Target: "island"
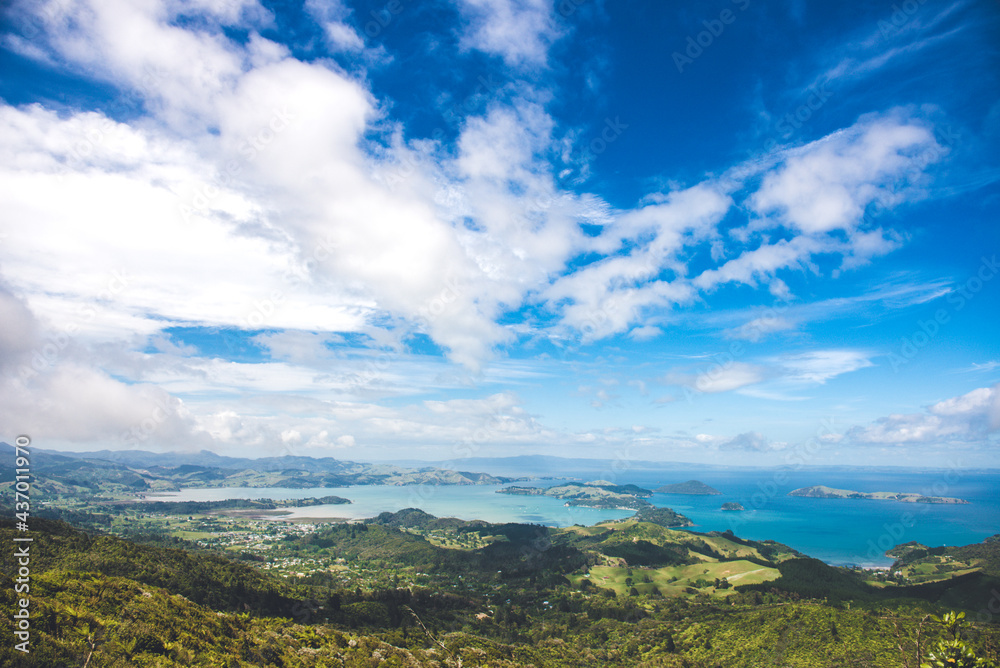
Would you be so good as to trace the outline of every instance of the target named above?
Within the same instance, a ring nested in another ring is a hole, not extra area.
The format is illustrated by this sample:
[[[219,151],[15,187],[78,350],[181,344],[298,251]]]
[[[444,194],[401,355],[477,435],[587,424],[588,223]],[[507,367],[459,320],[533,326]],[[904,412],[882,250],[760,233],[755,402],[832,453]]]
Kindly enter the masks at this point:
[[[645,499],[651,496],[653,492],[635,485],[619,485],[602,480],[583,483],[568,483],[547,488],[535,487],[512,486],[497,490],[496,493],[531,496],[546,496],[566,500],[566,506],[580,506],[604,509],[621,509],[638,510],[652,505]]]
[[[681,483],[671,484],[663,486],[655,490],[656,493],[667,494],[706,495],[720,495],[721,492],[697,480],[691,480]]]
[[[820,485],[797,489],[789,492],[788,496],[815,498],[857,499],[874,500],[890,500],[911,503],[946,504],[969,504],[967,500],[949,497],[931,496],[915,493],[877,492],[864,493],[850,490],[838,489]]]
[[[669,508],[659,508],[651,505],[639,509],[635,515],[619,522],[633,521],[646,522],[658,525],[665,528],[687,527],[694,526],[693,522],[685,516],[676,512]]]
[[[722,504],[721,509],[723,511],[744,511],[745,509],[743,505],[737,502],[726,502]]]

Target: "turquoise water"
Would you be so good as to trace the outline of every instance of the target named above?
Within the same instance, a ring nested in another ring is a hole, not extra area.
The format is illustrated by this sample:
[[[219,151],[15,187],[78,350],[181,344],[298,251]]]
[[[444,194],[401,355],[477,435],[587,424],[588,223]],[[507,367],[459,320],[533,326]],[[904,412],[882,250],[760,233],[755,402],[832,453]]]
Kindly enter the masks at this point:
[[[756,540],[773,539],[814,557],[836,565],[888,566],[893,561],[882,554],[887,548],[913,540],[930,546],[972,544],[1000,531],[1000,473],[941,471],[919,472],[710,470],[702,472],[645,469],[613,476],[601,471],[571,471],[563,474],[583,479],[614,478],[619,484],[632,483],[649,488],[695,478],[723,492],[720,496],[655,495],[649,500],[656,506],[669,507],[693,519],[696,531],[733,530],[738,536]],[[176,495],[147,497],[154,500],[216,500],[230,498],[263,498],[288,499],[336,495],[351,499],[353,504],[292,509],[290,519],[308,517],[362,518],[415,506],[435,515],[500,522],[538,523],[551,526],[588,525],[604,520],[631,516],[631,511],[567,507],[558,499],[495,494],[499,486],[364,486],[341,488],[288,489],[237,488],[187,489]],[[786,496],[791,489],[818,484],[861,491],[915,492],[938,496],[954,496],[970,501],[969,505],[941,505],[843,499],[815,499]],[[743,512],[724,512],[719,509],[724,501],[739,501],[747,510]],[[556,482],[542,481],[533,484],[548,486]]]
[[[384,511],[394,512],[404,508],[417,507],[433,515],[441,517],[457,517],[468,520],[477,519],[498,523],[511,522],[544,524],[550,526],[588,525],[610,519],[619,519],[633,515],[631,510],[608,510],[564,506],[564,501],[544,496],[521,496],[495,493],[504,485],[478,485],[474,486],[366,486],[292,489],[288,488],[187,488],[177,494],[147,495],[147,500],[178,501],[210,501],[235,498],[297,499],[333,495],[351,499],[351,504],[313,506],[301,508],[290,508],[291,514],[280,519],[330,517],[356,519],[372,517]]]

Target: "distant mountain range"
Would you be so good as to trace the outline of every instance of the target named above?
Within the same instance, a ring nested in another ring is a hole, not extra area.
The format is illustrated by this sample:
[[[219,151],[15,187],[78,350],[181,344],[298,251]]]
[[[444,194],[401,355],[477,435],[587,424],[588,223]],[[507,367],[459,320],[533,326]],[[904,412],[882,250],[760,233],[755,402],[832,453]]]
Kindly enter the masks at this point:
[[[158,453],[140,450],[126,450],[122,451],[106,450],[83,452],[68,452],[51,450],[35,449],[34,452],[85,460],[102,460],[121,464],[132,467],[159,467],[174,468],[186,466],[242,470],[249,469],[268,472],[292,469],[311,472],[328,472],[337,473],[347,471],[361,464],[351,461],[334,459],[330,457],[318,458],[290,455],[283,455],[278,457],[246,458],[223,456],[208,450],[203,450],[196,452],[176,452]]]
[[[473,457],[460,459],[463,468],[488,471],[495,475],[524,475],[555,476],[562,477],[587,472],[595,475],[616,473],[620,475],[627,470],[643,470],[700,471],[708,469],[722,469],[727,467],[707,464],[637,460],[623,460],[562,457],[549,455],[522,455],[509,457]],[[440,461],[398,460],[397,464],[404,466],[445,466],[448,462]]]
[[[493,476],[479,472],[450,470],[432,467],[410,468],[381,463],[370,464],[326,458],[315,458],[290,455],[255,459],[221,456],[209,451],[186,453],[157,453],[134,450],[125,451],[65,452],[32,448],[31,467],[35,489],[44,493],[71,495],[92,493],[122,494],[151,493],[197,487],[282,487],[301,488],[364,485],[406,485],[411,484],[456,485],[500,484],[528,479]],[[13,484],[13,465],[6,465],[0,472],[0,488]],[[13,460],[14,448],[4,442],[0,447],[3,460]]]

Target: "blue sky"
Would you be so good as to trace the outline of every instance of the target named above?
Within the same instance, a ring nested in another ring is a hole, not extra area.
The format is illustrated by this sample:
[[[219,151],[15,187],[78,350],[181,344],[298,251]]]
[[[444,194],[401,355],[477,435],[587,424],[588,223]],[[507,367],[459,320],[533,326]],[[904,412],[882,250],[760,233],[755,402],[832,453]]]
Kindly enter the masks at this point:
[[[736,464],[893,464],[996,467],[1000,425],[999,265],[1000,9],[992,2],[816,3],[727,0],[673,8],[670,3],[519,0],[264,3],[251,0],[54,0],[8,4],[0,38],[0,425],[54,448],[210,449],[225,454],[331,456],[362,461],[532,454]]]

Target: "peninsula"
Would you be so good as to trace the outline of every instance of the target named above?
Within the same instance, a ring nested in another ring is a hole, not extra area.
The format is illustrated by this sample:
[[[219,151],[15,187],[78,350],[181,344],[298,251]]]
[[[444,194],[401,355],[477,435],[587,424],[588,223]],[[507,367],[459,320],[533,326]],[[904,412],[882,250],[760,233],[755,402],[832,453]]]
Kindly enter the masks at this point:
[[[568,483],[547,488],[518,486],[512,486],[501,489],[495,493],[534,496],[542,495],[566,500],[566,505],[608,509],[612,508],[638,510],[652,505],[645,499],[652,495],[653,491],[633,485],[616,485],[607,481],[599,480],[585,483]]]
[[[788,496],[816,498],[861,499],[872,500],[891,500],[912,503],[947,504],[968,504],[969,502],[963,499],[949,497],[931,496],[915,493],[877,492],[866,493],[849,490],[838,489],[820,485],[797,489],[789,492]]]

